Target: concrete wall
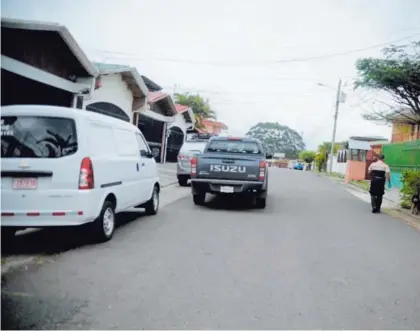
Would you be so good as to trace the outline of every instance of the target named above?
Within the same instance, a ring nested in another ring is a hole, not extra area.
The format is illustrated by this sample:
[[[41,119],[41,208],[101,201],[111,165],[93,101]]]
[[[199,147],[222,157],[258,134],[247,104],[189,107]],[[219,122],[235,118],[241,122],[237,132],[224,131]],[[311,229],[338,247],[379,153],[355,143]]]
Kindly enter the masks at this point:
[[[170,123],[169,122],[168,128],[173,127],[178,127],[183,131],[184,135],[185,138],[186,136],[186,131],[191,125],[191,123],[187,123],[183,115],[178,113],[174,117],[174,121]]]
[[[366,162],[362,161],[356,161],[348,160],[347,163],[346,171],[345,176],[345,181],[347,182],[353,180],[364,180],[365,178],[366,166]]]
[[[126,83],[122,80],[122,76],[119,74],[111,74],[102,76],[102,87],[98,89],[93,91],[92,96],[90,100],[84,100],[83,109],[90,104],[97,102],[108,102],[113,104],[121,108],[129,117],[132,124],[133,116],[132,108],[133,100],[133,96],[132,92],[128,87]]]
[[[333,172],[342,174],[344,176],[346,173],[347,163],[338,163],[337,160],[337,156],[333,156],[333,165],[332,170]],[[328,160],[327,168],[329,167],[329,163],[331,159],[330,157]]]

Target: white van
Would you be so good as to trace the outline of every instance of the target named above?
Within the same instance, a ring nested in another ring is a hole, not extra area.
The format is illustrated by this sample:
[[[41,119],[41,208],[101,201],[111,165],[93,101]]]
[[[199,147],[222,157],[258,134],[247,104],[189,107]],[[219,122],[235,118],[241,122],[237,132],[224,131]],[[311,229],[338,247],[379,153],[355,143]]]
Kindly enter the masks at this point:
[[[18,229],[29,228],[76,226],[88,223],[96,240],[102,242],[111,239],[115,228],[115,214],[133,207],[145,208],[147,214],[155,215],[158,211],[160,186],[157,166],[148,145],[139,129],[130,123],[108,116],[84,110],[51,106],[33,105],[2,106],[1,113],[1,219],[2,235],[13,236]]]

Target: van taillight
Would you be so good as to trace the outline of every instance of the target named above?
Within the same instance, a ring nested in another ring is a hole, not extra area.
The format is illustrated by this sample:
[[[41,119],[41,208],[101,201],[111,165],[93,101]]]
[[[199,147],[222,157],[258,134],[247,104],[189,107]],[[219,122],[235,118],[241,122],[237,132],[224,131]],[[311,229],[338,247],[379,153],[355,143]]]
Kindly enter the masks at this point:
[[[85,157],[82,161],[81,163],[79,177],[79,189],[83,190],[86,189],[93,189],[94,187],[94,175],[92,163],[91,159],[89,157]]]
[[[194,158],[191,158],[190,162],[191,168],[191,172],[190,170],[191,177],[195,177],[196,176],[197,166],[197,158],[193,157]]]
[[[266,161],[264,160],[262,161],[260,161],[259,166],[259,179],[260,181],[264,181],[265,177],[266,167]]]

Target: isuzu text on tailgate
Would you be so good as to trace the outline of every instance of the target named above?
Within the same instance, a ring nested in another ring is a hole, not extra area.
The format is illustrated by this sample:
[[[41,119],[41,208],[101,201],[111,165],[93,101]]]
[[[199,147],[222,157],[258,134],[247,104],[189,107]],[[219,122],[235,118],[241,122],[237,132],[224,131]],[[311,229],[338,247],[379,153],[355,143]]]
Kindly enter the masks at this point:
[[[212,137],[207,143],[203,153],[191,159],[191,183],[193,200],[196,205],[202,205],[205,201],[206,193],[219,194],[237,194],[250,195],[254,196],[257,208],[265,208],[267,195],[268,181],[268,172],[266,160],[273,157],[266,154],[261,143],[257,139],[247,138],[217,137]]]

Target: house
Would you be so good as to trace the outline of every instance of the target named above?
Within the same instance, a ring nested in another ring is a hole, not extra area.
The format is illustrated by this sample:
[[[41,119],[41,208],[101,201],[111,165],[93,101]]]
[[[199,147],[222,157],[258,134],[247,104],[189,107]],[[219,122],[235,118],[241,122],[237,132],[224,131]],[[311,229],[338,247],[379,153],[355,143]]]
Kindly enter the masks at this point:
[[[380,137],[350,137],[348,144],[348,148],[346,152],[346,158],[345,177],[345,183],[354,180],[364,180],[368,178],[368,168],[373,161],[374,157],[371,146],[372,141],[376,143],[381,142],[387,142],[386,138]],[[342,151],[340,157],[342,160]]]
[[[416,117],[411,111],[407,110],[406,111],[402,111],[393,116],[392,121],[392,136],[391,143],[397,143],[409,141],[420,140],[420,117]]]
[[[207,133],[215,134],[218,135],[226,132],[228,129],[227,125],[221,122],[210,119],[205,119],[201,121],[201,125],[204,127],[200,129]]]
[[[90,97],[83,101],[83,109],[90,111],[98,112],[107,115],[112,116],[131,123],[135,123],[136,115],[146,109],[146,98],[148,94],[148,89],[141,75],[137,72],[136,68],[128,66],[122,65],[99,63],[93,63],[99,74],[96,80],[95,88]]]
[[[2,37],[1,44],[1,105],[24,104],[40,104],[81,108],[84,98],[90,96],[94,88],[98,72],[84,53],[66,27],[59,24],[33,21],[9,19],[1,18],[1,33]]]

